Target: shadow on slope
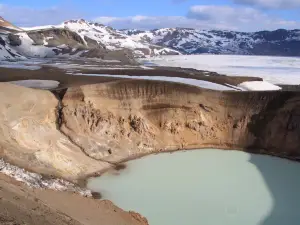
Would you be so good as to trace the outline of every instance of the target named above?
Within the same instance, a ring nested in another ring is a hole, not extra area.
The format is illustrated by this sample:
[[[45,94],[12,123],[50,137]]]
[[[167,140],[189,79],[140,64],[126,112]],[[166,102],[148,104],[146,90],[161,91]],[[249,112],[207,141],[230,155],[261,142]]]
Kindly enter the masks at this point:
[[[265,156],[257,155],[251,155],[249,162],[255,165],[260,172],[273,198],[274,204],[273,208],[271,212],[268,217],[261,221],[260,225],[299,225],[300,221],[300,179],[299,174],[300,174],[298,162],[293,162],[288,160],[284,163],[282,163],[282,159],[274,157]],[[298,175],[299,179],[295,179]]]

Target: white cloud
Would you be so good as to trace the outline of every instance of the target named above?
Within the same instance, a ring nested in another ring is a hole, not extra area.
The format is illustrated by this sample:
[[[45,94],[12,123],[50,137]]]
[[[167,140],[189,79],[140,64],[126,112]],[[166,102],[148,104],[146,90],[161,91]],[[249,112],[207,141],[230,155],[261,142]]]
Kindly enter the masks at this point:
[[[234,7],[226,6],[204,5],[192,6],[186,16],[151,17],[139,15],[130,17],[99,17],[94,19],[95,21],[109,25],[116,28],[145,29],[149,29],[171,27],[181,27],[203,29],[221,29],[245,31],[270,30],[281,28],[292,29],[299,28],[300,22],[296,21],[273,17],[256,9],[248,7]]]
[[[65,10],[64,7],[56,7],[41,9],[36,9],[24,7],[19,7],[0,4],[0,15],[9,21],[19,26],[23,27],[34,26],[54,24],[59,24],[66,20],[83,17],[81,13],[78,13],[71,9]]]
[[[234,3],[255,6],[263,8],[276,9],[290,9],[299,8],[300,6],[300,0],[233,0]]]
[[[98,17],[93,20],[120,29],[125,28],[146,29],[150,29],[170,27],[181,27],[203,29],[220,29],[246,31],[271,30],[280,28],[293,29],[300,27],[300,21],[288,20],[274,17],[257,9],[249,7],[235,7],[227,6],[205,5],[198,5],[190,8],[186,16],[151,16],[139,15],[127,17]],[[83,18],[85,16],[75,10],[69,5],[66,11],[64,6],[42,9],[37,9],[4,5],[0,4],[0,15],[11,22],[19,26],[24,27],[44,25],[55,24],[59,24],[66,20],[73,19]],[[269,2],[273,1],[282,2],[283,0],[232,0],[240,3],[243,2]],[[299,2],[300,0],[284,0],[290,2]]]
[[[108,25],[118,29],[126,28],[135,29],[153,29],[157,28],[176,27],[190,27],[202,29],[209,29],[213,27],[217,29],[231,29],[234,27],[223,25],[218,23],[214,24],[204,22],[197,19],[193,19],[182,16],[159,16],[155,17],[136,15],[138,16],[126,17],[98,17],[94,19],[94,21]]]

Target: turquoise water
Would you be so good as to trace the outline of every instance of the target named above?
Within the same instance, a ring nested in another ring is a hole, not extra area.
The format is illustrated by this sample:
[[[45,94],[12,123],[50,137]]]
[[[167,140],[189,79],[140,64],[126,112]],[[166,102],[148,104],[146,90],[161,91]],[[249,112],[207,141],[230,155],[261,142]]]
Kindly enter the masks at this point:
[[[243,152],[206,149],[208,150],[200,150],[154,155],[128,162],[127,169],[117,172],[109,172],[100,177],[89,179],[88,188],[101,193],[104,199],[109,199],[124,210],[132,210],[140,213],[148,219],[150,225],[276,225],[300,225],[300,163],[293,162],[273,157],[248,154]]]

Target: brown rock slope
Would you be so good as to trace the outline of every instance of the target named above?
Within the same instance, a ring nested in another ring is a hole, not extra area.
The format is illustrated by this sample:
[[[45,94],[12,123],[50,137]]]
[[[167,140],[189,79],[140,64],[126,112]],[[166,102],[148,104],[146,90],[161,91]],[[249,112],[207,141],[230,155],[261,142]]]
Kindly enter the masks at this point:
[[[98,162],[82,154],[82,150],[77,147],[65,136],[59,131],[57,124],[58,120],[57,109],[59,102],[51,92],[26,88],[4,83],[0,83],[0,106],[1,110],[0,123],[0,156],[5,158],[12,163],[36,172],[50,174],[68,179],[74,181],[80,176],[84,175],[88,172],[93,172],[102,168],[107,164]]]
[[[97,161],[83,154],[81,149],[75,145],[64,135],[58,129],[58,111],[59,102],[51,92],[25,88],[10,84],[0,83],[0,107],[1,111],[0,122],[0,158],[4,158],[12,163],[39,173],[61,177],[76,182],[78,178],[102,169],[109,166],[107,163]],[[14,181],[0,173],[0,224],[10,225],[15,224],[24,224],[39,225],[43,224],[68,225],[95,225],[99,224],[118,225],[148,224],[146,220],[138,214],[133,212],[125,212],[118,208],[108,201],[98,201],[91,199],[84,198],[76,194],[72,194],[43,190],[34,190]]]
[[[90,157],[96,159],[116,162],[129,158],[160,151],[164,151],[205,147],[211,147],[241,149],[247,151],[264,153],[296,159],[299,155],[300,140],[299,134],[300,93],[294,92],[223,92],[211,91],[181,84],[151,81],[118,81],[107,83],[83,86],[69,89],[63,99],[62,119],[61,130]]]
[[[0,15],[0,33],[15,32],[22,31],[22,29],[14,25],[7,21],[2,17]]]
[[[7,177],[0,174],[0,224],[3,225],[97,225],[101,224],[106,225],[146,225],[148,224],[146,220],[138,214],[131,212],[125,212],[112,204],[110,201],[96,201],[92,199],[84,198],[75,194],[64,193],[46,190],[34,190],[27,187],[27,186],[14,181]]]

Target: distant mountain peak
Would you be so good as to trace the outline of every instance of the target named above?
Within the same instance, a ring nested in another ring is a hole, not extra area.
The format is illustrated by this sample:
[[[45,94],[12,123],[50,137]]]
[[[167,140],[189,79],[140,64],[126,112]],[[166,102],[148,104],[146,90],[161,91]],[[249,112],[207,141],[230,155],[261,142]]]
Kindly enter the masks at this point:
[[[102,27],[110,27],[103,24],[95,22],[90,21],[83,19],[75,19],[73,20],[68,20],[63,23],[64,25],[71,24],[75,24],[88,25],[92,25]]]
[[[18,32],[23,30],[22,29],[14,25],[6,20],[2,17],[0,15],[0,33]]]

